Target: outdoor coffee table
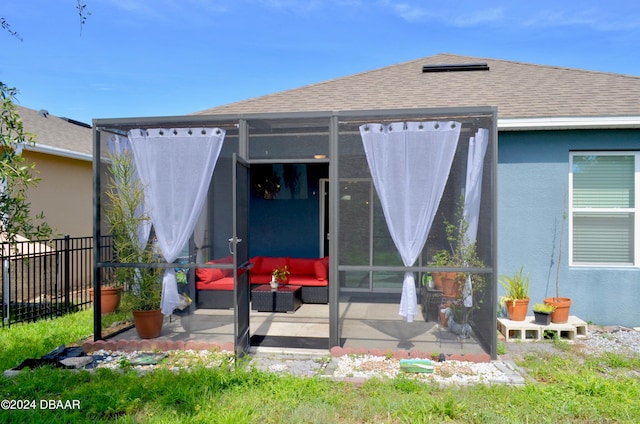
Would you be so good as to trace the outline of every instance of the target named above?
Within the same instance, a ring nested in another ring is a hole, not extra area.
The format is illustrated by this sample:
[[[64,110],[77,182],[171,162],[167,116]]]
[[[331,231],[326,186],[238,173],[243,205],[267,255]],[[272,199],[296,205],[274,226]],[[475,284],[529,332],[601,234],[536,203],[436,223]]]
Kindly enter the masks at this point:
[[[253,289],[251,295],[252,309],[261,312],[292,312],[299,308],[302,304],[301,295],[301,286],[291,285],[285,285],[279,286],[277,290],[272,290],[269,284],[265,284]]]

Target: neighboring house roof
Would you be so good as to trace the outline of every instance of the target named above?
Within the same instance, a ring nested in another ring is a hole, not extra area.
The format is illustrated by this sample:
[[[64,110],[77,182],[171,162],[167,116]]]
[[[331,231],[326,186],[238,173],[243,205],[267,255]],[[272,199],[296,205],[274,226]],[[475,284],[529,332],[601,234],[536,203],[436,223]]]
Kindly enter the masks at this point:
[[[92,161],[92,131],[91,127],[85,124],[65,118],[54,116],[43,110],[38,111],[17,105],[17,108],[23,123],[24,130],[36,136],[36,146],[25,146],[25,149],[54,155]]]
[[[498,106],[499,128],[524,128],[528,125],[538,128],[545,126],[551,128],[573,126],[640,127],[640,77],[518,62],[447,54],[439,54],[378,69],[208,109],[194,114],[229,114],[275,112],[424,108],[481,106]],[[486,62],[490,71],[423,72],[423,65],[464,64]]]

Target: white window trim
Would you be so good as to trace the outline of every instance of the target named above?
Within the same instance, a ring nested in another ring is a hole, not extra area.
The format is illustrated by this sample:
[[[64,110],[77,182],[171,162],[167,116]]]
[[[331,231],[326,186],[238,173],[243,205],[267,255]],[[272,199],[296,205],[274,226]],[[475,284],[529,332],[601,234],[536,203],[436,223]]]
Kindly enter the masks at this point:
[[[568,252],[568,262],[570,267],[595,268],[640,268],[640,209],[639,205],[640,199],[640,152],[636,151],[625,151],[580,151],[570,152],[569,165],[568,200],[568,237],[569,241]],[[575,210],[573,207],[573,166],[574,156],[586,156],[584,155],[605,156],[634,156],[634,208],[580,208],[579,211],[590,212],[629,212],[634,214],[634,263],[586,263],[573,261],[573,218]]]

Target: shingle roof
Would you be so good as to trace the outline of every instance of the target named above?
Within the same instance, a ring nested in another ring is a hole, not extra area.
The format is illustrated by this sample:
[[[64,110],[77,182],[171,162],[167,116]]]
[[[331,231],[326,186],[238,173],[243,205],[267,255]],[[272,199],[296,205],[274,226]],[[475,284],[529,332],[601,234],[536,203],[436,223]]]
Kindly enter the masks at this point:
[[[640,77],[502,60],[445,54],[439,54],[357,74],[208,109],[194,114],[226,114],[274,112],[351,110],[485,106],[498,106],[498,118],[595,117],[640,116]],[[474,63],[488,63],[490,71],[422,73],[423,65]]]
[[[46,113],[41,113],[35,110],[20,106],[17,106],[25,131],[35,135],[36,137],[36,146],[32,150],[45,151],[64,156],[81,157],[86,156],[90,161],[93,149],[92,142],[92,129],[82,125],[76,124],[64,118],[59,117]]]

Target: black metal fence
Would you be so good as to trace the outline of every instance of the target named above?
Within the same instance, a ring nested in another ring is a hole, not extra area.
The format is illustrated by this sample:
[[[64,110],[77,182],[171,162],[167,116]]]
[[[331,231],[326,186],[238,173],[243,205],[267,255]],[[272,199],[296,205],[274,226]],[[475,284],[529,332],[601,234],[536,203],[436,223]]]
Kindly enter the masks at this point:
[[[54,317],[89,307],[93,303],[89,292],[93,283],[93,237],[74,238],[66,236],[63,238],[45,241],[19,241],[14,245],[4,242],[0,244],[2,251],[2,275],[0,288],[2,303],[2,326],[9,326],[16,323]],[[108,258],[111,252],[100,252]],[[104,244],[110,246],[108,242]]]

